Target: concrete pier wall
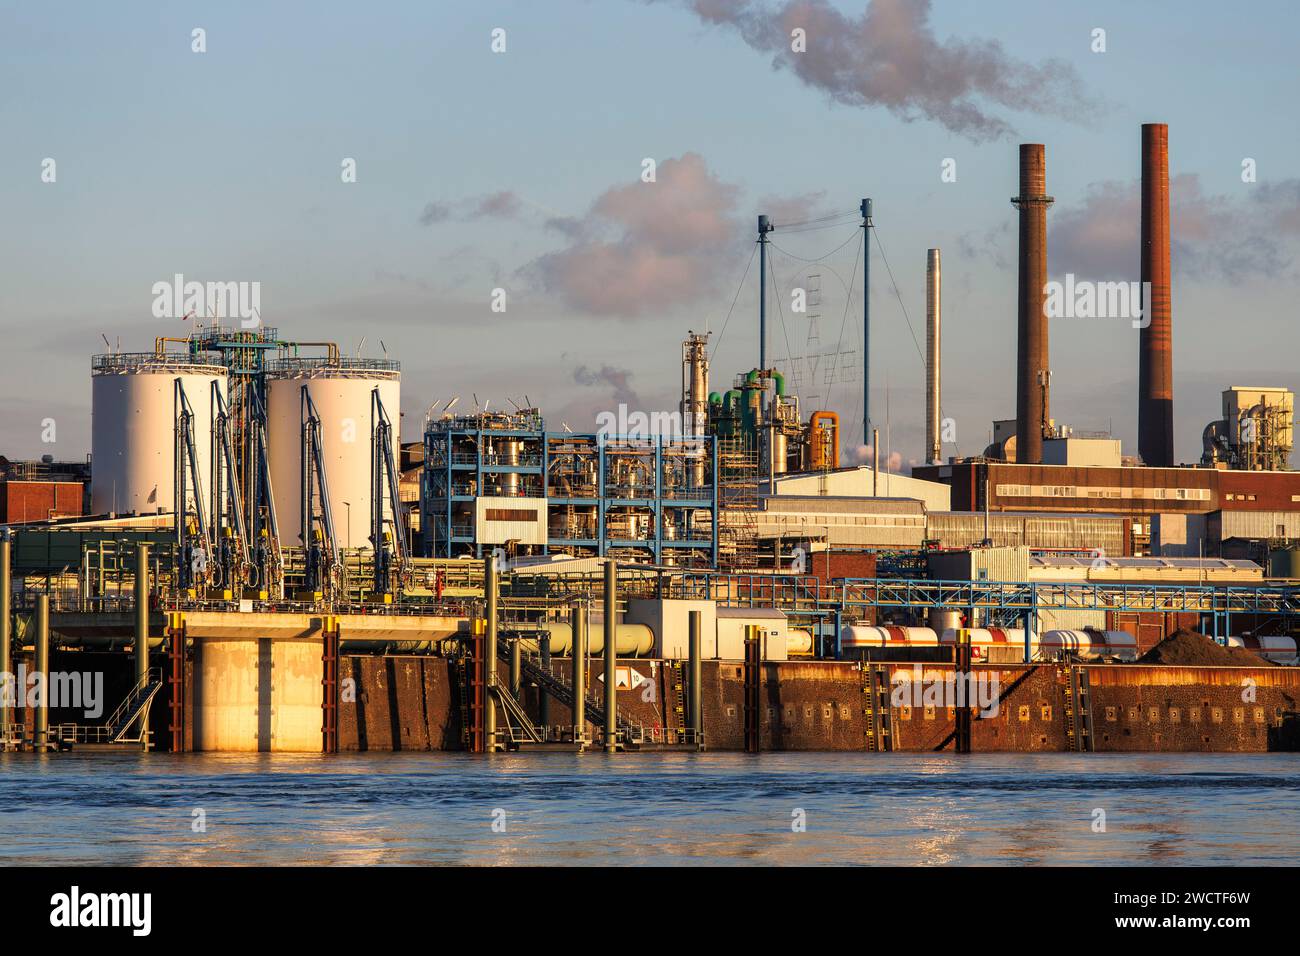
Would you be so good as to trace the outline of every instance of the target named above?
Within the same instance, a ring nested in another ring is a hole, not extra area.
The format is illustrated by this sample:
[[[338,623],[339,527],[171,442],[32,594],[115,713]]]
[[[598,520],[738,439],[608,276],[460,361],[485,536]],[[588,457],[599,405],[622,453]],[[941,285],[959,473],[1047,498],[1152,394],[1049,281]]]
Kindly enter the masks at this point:
[[[322,644],[318,639],[224,638],[202,638],[194,644],[193,749],[205,751],[244,752],[319,752],[322,744]]]

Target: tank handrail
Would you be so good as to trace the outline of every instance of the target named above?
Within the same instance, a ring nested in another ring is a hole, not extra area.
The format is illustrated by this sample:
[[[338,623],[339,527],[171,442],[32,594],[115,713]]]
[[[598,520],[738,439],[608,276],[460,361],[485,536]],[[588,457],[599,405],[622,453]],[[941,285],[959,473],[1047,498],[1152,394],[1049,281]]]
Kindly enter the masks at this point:
[[[155,353],[160,359],[166,356],[166,343],[171,343],[182,344],[188,346],[191,344],[191,339],[184,337],[178,337],[160,336],[155,338]]]
[[[340,357],[340,351],[337,343],[324,341],[320,342],[294,342],[285,342],[283,347],[296,350],[303,347],[323,347],[327,349],[328,361],[332,364],[338,364]]]

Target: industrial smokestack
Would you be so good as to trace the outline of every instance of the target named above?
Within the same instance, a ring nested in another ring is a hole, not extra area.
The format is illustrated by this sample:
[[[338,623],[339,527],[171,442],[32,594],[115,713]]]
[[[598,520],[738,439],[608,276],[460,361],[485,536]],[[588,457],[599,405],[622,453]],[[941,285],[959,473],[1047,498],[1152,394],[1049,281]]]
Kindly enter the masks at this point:
[[[1049,371],[1048,329],[1045,309],[1047,272],[1046,251],[1046,211],[1054,198],[1045,194],[1045,150],[1042,144],[1020,144],[1020,192],[1011,201],[1019,210],[1019,270],[1017,380],[1017,427],[1016,460],[1022,463],[1040,463],[1042,458],[1042,442],[1050,416],[1048,399]]]
[[[1168,151],[1168,129],[1166,124],[1143,124],[1142,129],[1141,245],[1141,277],[1144,293],[1143,326],[1140,331],[1138,433],[1139,453],[1146,465],[1171,468],[1174,464],[1172,411],[1173,396]]]
[[[927,307],[926,388],[926,445],[930,463],[940,464],[942,460],[940,421],[940,405],[941,383],[940,375],[941,271],[940,249],[928,249],[927,254],[927,288],[926,303]]]

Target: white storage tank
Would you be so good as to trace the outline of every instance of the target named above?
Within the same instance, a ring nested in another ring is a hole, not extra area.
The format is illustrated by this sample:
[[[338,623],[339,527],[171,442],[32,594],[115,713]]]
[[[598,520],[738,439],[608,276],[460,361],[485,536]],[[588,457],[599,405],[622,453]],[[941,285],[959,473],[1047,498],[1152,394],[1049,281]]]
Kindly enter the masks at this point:
[[[1245,635],[1241,636],[1228,636],[1227,641],[1228,646],[1243,648],[1272,663],[1291,666],[1297,664],[1297,645],[1293,638],[1279,635],[1265,636]]]
[[[213,382],[226,395],[227,373],[216,354],[159,354],[150,352],[105,354],[92,357],[92,458],[91,509],[93,513],[148,514],[173,511],[175,479],[175,422],[179,411],[174,385],[179,378],[193,414],[194,442],[205,512],[210,508],[211,478],[210,471]]]
[[[975,662],[1010,663],[1024,660],[1025,629],[992,627],[970,629],[971,658]],[[951,628],[944,630],[940,641],[946,646],[955,645],[957,630]],[[1037,634],[1030,634],[1030,659],[1036,658],[1039,648],[1039,639]]]
[[[1044,658],[1057,658],[1069,652],[1083,660],[1096,660],[1104,658],[1112,658],[1126,662],[1135,662],[1138,657],[1137,639],[1126,631],[1093,630],[1048,630],[1041,636],[1040,652]]]
[[[858,625],[843,626],[840,633],[841,650],[887,648],[935,647],[939,644],[938,635],[933,629],[926,627],[879,626]]]
[[[393,462],[400,468],[400,370],[396,361],[363,359],[288,358],[267,362],[267,439],[272,487],[282,543],[291,547],[301,544],[302,423],[305,416],[301,394],[305,385],[321,421],[321,449],[329,488],[331,513],[340,548],[370,548],[372,392],[376,387],[393,428],[392,445]]]

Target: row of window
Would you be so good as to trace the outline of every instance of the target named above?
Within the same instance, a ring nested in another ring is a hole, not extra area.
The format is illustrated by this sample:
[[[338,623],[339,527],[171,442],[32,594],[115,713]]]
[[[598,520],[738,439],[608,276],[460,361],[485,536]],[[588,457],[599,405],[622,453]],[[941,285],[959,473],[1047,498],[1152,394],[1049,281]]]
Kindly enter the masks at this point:
[[[1192,501],[1209,501],[1211,496],[1210,490],[1203,488],[1149,488],[1082,486],[1061,486],[1014,484],[997,484],[995,493],[1000,497],[1120,499],[1146,499]]]

